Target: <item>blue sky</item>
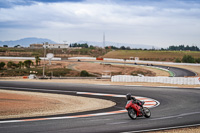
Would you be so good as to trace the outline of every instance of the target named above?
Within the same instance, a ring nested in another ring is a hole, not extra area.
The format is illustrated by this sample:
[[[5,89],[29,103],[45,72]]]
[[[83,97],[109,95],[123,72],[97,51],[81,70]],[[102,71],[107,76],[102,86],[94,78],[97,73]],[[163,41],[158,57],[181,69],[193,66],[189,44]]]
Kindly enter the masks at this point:
[[[109,41],[121,43],[142,44],[152,45],[162,47],[166,47],[172,45],[179,45],[183,44],[188,45],[195,45],[200,47],[200,0],[0,0],[0,41],[16,40],[27,37],[32,37],[47,38],[60,43],[66,41],[69,43],[80,41],[96,41],[101,42],[103,39],[103,32],[106,36],[106,41]]]

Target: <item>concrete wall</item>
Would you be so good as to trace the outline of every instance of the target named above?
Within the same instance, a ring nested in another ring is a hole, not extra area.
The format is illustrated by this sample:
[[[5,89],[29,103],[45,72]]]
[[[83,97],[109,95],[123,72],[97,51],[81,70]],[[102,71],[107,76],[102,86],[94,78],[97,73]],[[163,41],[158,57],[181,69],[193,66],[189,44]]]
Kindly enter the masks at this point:
[[[165,83],[172,84],[189,85],[199,85],[200,83],[200,78],[198,77],[141,77],[137,76],[125,75],[115,75],[117,76],[112,76],[111,81],[114,82],[142,82],[159,83]]]

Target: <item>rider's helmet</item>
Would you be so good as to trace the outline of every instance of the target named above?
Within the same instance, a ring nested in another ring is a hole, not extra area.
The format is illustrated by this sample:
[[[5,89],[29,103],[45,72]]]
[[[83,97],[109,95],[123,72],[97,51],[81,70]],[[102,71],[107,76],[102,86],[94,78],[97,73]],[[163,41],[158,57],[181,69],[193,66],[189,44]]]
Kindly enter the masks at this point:
[[[126,94],[126,98],[127,100],[131,100],[131,93],[127,93],[129,94]]]

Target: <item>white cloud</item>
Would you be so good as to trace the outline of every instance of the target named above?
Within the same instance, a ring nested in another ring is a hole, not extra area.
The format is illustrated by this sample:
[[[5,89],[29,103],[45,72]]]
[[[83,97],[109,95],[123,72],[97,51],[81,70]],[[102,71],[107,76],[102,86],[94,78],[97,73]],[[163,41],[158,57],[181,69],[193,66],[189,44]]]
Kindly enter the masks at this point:
[[[188,44],[190,45],[195,44],[200,46],[200,40],[198,36],[200,35],[200,13],[200,8],[195,4],[188,5],[182,2],[182,9],[180,6],[171,8],[169,7],[172,3],[168,3],[140,4],[115,3],[113,1],[107,2],[95,2],[88,1],[84,2],[80,2],[74,3],[70,2],[58,3],[39,3],[28,6],[16,6],[12,8],[0,9],[0,23],[5,25],[4,27],[0,26],[0,30],[4,28],[4,32],[7,32],[7,36],[0,34],[0,40],[11,40],[16,33],[20,31],[24,33],[24,36],[21,32],[21,39],[29,33],[29,36],[44,37],[57,41],[67,40],[72,41],[86,40],[91,41],[102,41],[102,35],[105,30],[108,41],[132,43],[142,44],[161,45],[165,46],[170,45]],[[5,30],[7,29],[15,29],[13,30]],[[12,34],[8,35],[10,31]],[[33,32],[27,32],[31,30]]]

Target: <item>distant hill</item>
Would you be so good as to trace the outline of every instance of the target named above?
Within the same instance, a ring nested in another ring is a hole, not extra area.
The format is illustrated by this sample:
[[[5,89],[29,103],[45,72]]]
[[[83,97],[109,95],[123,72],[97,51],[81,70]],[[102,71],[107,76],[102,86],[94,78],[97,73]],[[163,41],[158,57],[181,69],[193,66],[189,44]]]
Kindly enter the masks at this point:
[[[105,44],[105,46],[113,46],[121,48],[119,47],[123,46],[132,48],[141,49],[139,48],[146,49],[152,49],[152,47],[157,48],[159,48],[151,45],[140,44],[136,44],[122,43],[112,42],[106,41]],[[87,41],[80,41],[76,43],[81,43],[79,44],[84,43],[88,43],[86,44],[96,46],[103,47],[103,42],[99,42]]]
[[[29,38],[25,38],[18,40],[4,41],[0,41],[0,46],[7,45],[9,46],[7,47],[13,47],[17,45],[19,45],[25,47],[29,47],[30,44],[38,43],[41,44],[45,42],[47,42],[51,44],[57,44],[57,43],[51,40],[43,38],[39,38],[31,37]]]
[[[29,37],[31,38],[25,38],[18,40],[4,41],[0,41],[0,46],[7,45],[9,46],[7,47],[13,47],[17,45],[19,45],[25,47],[29,47],[31,43],[32,44],[37,43],[37,44],[41,44],[45,42],[47,42],[51,44],[59,44],[49,39],[43,38]],[[122,43],[112,42],[106,41],[105,44],[105,46],[112,46],[119,47],[123,46],[133,48],[135,48],[140,49],[138,48],[147,49],[152,49],[152,47],[157,48],[159,47],[155,47],[151,45],[137,44]],[[99,47],[103,47],[103,42],[87,41],[80,41],[75,43],[81,43],[79,44],[86,43],[89,45],[97,46]]]

